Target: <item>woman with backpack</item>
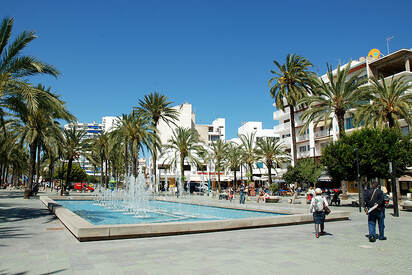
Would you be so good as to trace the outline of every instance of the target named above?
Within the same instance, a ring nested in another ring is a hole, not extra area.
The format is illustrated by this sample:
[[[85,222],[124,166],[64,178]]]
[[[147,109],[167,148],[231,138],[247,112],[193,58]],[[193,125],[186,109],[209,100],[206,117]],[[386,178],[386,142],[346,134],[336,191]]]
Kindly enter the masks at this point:
[[[315,196],[312,198],[310,206],[310,212],[313,213],[314,223],[315,221],[315,226],[316,238],[319,238],[319,224],[320,226],[321,231],[320,233],[321,235],[325,234],[324,228],[325,214],[325,210],[328,206],[327,200],[322,196],[321,197],[322,191],[320,188],[316,188],[315,191]]]

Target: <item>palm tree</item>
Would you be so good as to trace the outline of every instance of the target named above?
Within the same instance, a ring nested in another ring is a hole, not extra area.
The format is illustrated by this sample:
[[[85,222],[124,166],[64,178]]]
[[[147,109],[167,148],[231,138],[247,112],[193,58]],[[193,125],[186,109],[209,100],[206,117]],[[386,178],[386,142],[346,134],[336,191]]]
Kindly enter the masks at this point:
[[[89,152],[89,159],[93,159],[92,155],[97,157],[99,161],[100,166],[101,178],[101,185],[105,184],[106,188],[108,188],[107,169],[108,149],[109,139],[109,135],[106,133],[102,132],[90,141],[90,144],[91,152]],[[104,168],[104,167],[106,167],[106,172]]]
[[[156,132],[159,121],[162,120],[168,124],[173,123],[178,119],[179,112],[175,109],[169,106],[174,102],[169,101],[167,96],[154,92],[144,96],[144,100],[139,100],[139,107],[135,107],[138,115],[150,120]],[[157,158],[158,154],[157,150],[152,151],[153,163],[153,171],[155,183],[156,183],[156,176]],[[158,147],[160,148],[161,144],[160,143]]]
[[[271,173],[271,169],[277,165],[279,166],[283,163],[288,159],[285,150],[286,149],[283,143],[280,142],[279,139],[270,137],[265,137],[257,140],[257,148],[256,152],[258,156],[265,164],[268,170],[268,182],[270,186],[272,184]]]
[[[71,127],[63,131],[64,137],[62,141],[63,154],[64,158],[68,163],[67,173],[66,180],[66,184],[62,186],[61,191],[61,195],[63,195],[64,189],[70,184],[70,180],[72,165],[73,161],[81,155],[89,150],[89,140],[85,139],[86,131],[77,128],[75,124]]]
[[[14,41],[9,44],[14,22],[14,18],[6,18],[2,20],[0,28],[0,101],[3,101],[4,97],[9,96],[14,96],[18,94],[31,92],[30,85],[24,81],[24,78],[32,75],[43,74],[48,74],[56,77],[59,73],[56,68],[43,62],[32,56],[22,55],[22,50],[32,41],[37,37],[34,32],[25,31],[18,35]],[[0,103],[0,118],[3,129],[4,129],[4,114],[6,114]],[[37,104],[32,104],[33,112],[37,108]]]
[[[218,181],[218,190],[220,194],[221,189],[220,174],[221,171],[225,169],[224,166],[224,162],[226,155],[227,157],[228,149],[228,144],[223,141],[219,139],[211,144],[211,156],[214,162],[215,166],[215,171],[217,171]]]
[[[29,179],[25,193],[25,199],[29,196],[33,186],[34,175],[37,174],[39,180],[39,167],[41,146],[48,140],[57,139],[62,135],[60,124],[57,119],[62,119],[67,121],[71,121],[75,119],[73,115],[66,109],[65,102],[60,99],[58,95],[50,92],[50,88],[47,89],[43,86],[39,84],[36,88],[32,88],[26,93],[15,94],[15,96],[6,98],[4,102],[7,104],[8,108],[14,116],[18,117],[22,124],[17,129],[20,138],[29,144],[30,154],[30,166]],[[36,155],[37,157],[37,173],[36,170]],[[36,108],[32,107],[36,104]]]
[[[204,149],[199,138],[199,133],[195,130],[181,127],[177,127],[173,132],[173,136],[168,140],[168,144],[164,145],[165,150],[162,154],[167,154],[171,153],[170,160],[170,164],[174,164],[175,168],[179,162],[181,174],[181,182],[184,183],[184,164],[186,160],[190,163],[201,164],[201,162],[199,159],[198,152],[204,151]],[[180,192],[179,188],[177,192]]]
[[[270,72],[276,76],[269,80],[269,88],[274,81],[274,85],[270,89],[271,98],[275,98],[275,103],[277,107],[283,111],[289,106],[291,129],[293,160],[293,166],[296,162],[297,158],[296,142],[295,123],[295,108],[299,100],[308,94],[313,83],[316,78],[314,73],[309,71],[309,69],[312,65],[306,58],[293,54],[288,54],[286,58],[285,64],[281,65],[276,61],[273,61],[277,69]]]
[[[398,120],[403,119],[411,126],[412,124],[411,114],[412,110],[412,93],[407,93],[407,89],[411,89],[412,85],[403,76],[397,79],[392,78],[389,82],[385,81],[383,77],[381,79],[373,78],[372,81],[372,85],[368,86],[363,95],[362,99],[368,103],[360,106],[357,108],[355,118],[355,124],[359,125],[363,121],[366,126],[377,127],[387,127],[392,128],[398,124]]]
[[[231,143],[228,143],[227,154],[225,160],[225,162],[229,169],[233,171],[234,173],[234,187],[236,190],[237,186],[237,171],[242,163],[242,151],[241,147],[237,144],[233,142],[229,142]]]
[[[250,135],[246,135],[242,134],[239,137],[241,142],[242,154],[244,163],[246,163],[248,167],[249,171],[249,181],[252,182],[253,180],[253,165],[257,160],[258,159],[255,148],[255,133],[251,133]]]
[[[128,115],[126,114],[122,114],[122,117],[118,117],[118,119],[116,122],[116,127],[115,129],[111,134],[115,140],[116,139],[118,143],[120,143],[123,150],[124,163],[124,167],[126,176],[128,176],[130,172],[129,167],[129,141],[128,130],[133,126],[129,125],[132,123],[134,117],[132,114]]]
[[[309,107],[302,114],[301,119],[306,122],[302,130],[303,131],[308,127],[310,122],[315,122],[315,127],[321,120],[327,122],[333,114],[336,118],[338,123],[339,137],[345,136],[344,117],[347,111],[362,104],[360,97],[364,88],[359,87],[365,84],[366,80],[359,80],[358,74],[355,74],[350,77],[348,77],[350,70],[351,61],[343,68],[338,66],[335,74],[334,74],[331,66],[328,66],[328,82],[325,82],[321,79],[314,88],[312,95],[303,98],[298,102],[299,106],[306,105]]]
[[[136,178],[138,174],[138,164],[139,152],[145,149],[151,150],[160,143],[158,135],[155,132],[153,126],[149,125],[149,120],[136,114],[132,114],[129,119],[123,130],[124,134],[127,138],[129,150],[131,156],[132,164],[132,173]]]

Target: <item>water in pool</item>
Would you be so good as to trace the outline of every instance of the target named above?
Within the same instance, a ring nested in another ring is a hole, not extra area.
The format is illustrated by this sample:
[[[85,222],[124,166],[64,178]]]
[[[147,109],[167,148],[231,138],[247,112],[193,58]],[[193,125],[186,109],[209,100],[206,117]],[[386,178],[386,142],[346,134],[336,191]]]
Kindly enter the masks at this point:
[[[68,209],[80,216],[91,223],[97,225],[120,224],[151,223],[180,222],[215,220],[240,219],[245,218],[270,217],[283,214],[232,209],[187,204],[181,203],[158,201],[148,201],[148,211],[144,214],[135,215],[127,212],[103,207],[97,204],[93,201],[74,201],[62,200],[57,202]]]

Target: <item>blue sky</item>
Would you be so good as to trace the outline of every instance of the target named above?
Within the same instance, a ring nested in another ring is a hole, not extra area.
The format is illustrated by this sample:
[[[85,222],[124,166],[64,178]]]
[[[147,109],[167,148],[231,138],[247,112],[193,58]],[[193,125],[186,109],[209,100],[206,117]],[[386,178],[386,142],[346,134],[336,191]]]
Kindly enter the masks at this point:
[[[73,114],[82,122],[100,121],[102,116],[127,114],[143,95],[153,91],[164,93],[177,104],[188,102],[193,104],[198,123],[209,123],[217,117],[226,117],[227,138],[235,137],[242,121],[262,121],[266,129],[274,126],[272,100],[269,94],[268,84],[273,66],[272,59],[283,63],[288,52],[303,55],[313,63],[315,72],[325,73],[326,63],[333,65],[367,55],[370,49],[377,48],[386,53],[386,37],[394,36],[390,43],[390,50],[412,47],[411,19],[412,1],[257,1],[127,1],[123,0],[111,1],[27,1],[2,0],[0,13],[1,17],[15,17],[14,36],[25,30],[35,30],[39,37],[24,51],[58,67],[62,74],[57,80],[51,77],[31,78],[34,83],[41,82],[61,94]]]

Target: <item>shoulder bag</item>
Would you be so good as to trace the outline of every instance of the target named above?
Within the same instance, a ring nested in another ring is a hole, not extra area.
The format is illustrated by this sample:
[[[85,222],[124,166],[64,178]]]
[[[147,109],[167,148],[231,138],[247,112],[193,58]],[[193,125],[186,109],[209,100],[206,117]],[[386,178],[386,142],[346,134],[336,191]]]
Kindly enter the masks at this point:
[[[370,210],[368,206],[365,206],[365,209],[364,209],[367,216],[369,214]],[[371,202],[373,198],[375,193],[377,190],[378,189],[375,189],[370,200],[368,201]],[[372,212],[376,207],[372,209],[372,206],[371,208]]]

